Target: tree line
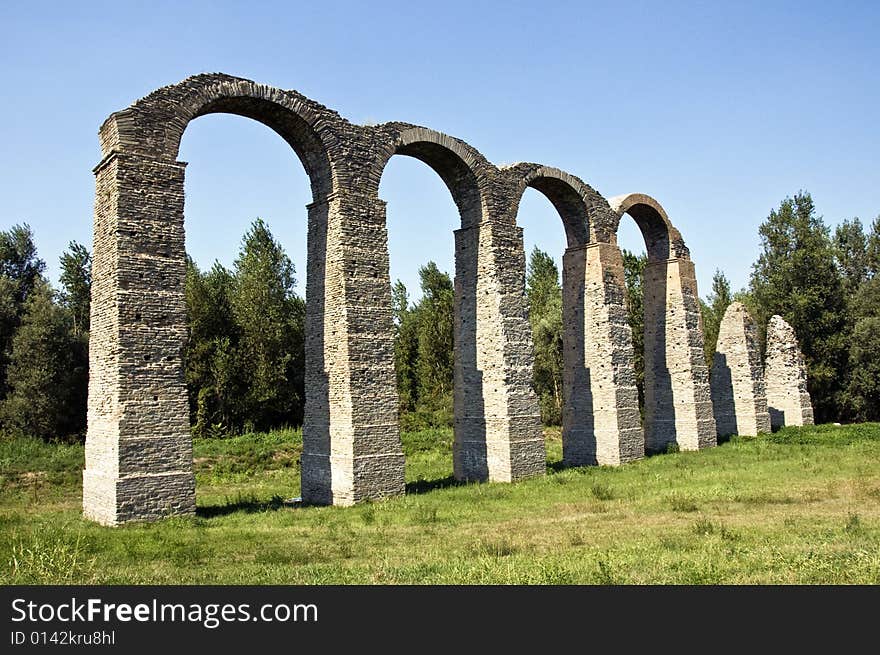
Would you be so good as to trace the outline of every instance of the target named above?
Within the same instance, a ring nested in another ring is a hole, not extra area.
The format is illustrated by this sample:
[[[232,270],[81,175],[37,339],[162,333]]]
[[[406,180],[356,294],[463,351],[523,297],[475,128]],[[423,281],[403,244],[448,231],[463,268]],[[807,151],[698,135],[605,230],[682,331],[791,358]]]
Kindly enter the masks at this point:
[[[810,390],[818,422],[880,420],[880,216],[866,228],[858,218],[842,222],[832,233],[817,212],[808,192],[784,199],[760,226],[761,252],[752,269],[748,287],[734,293],[724,273],[717,269],[705,301],[701,300],[706,359],[710,367],[723,312],[734,299],[744,303],[758,323],[761,340],[770,315],[781,314],[796,330],[807,364]],[[262,219],[255,220],[245,234],[231,269],[216,262],[204,272],[187,256],[185,288],[188,336],[183,356],[193,435],[214,436],[302,424],[304,408],[305,302],[296,292],[295,266]],[[26,224],[0,232],[0,425],[3,430],[48,439],[82,439],[86,420],[91,255],[85,246],[72,241],[60,258],[60,289],[54,289],[44,276],[45,262],[38,257],[33,233]],[[400,280],[392,288],[396,375],[402,428],[406,429],[453,424],[454,287],[450,276],[430,261],[419,270],[421,297],[414,303]],[[559,425],[562,417],[562,294],[559,271],[552,257],[537,248],[529,255],[525,288],[534,345],[533,383],[544,424]],[[642,278],[646,257],[623,251],[623,257],[640,401],[644,399],[644,322]]]

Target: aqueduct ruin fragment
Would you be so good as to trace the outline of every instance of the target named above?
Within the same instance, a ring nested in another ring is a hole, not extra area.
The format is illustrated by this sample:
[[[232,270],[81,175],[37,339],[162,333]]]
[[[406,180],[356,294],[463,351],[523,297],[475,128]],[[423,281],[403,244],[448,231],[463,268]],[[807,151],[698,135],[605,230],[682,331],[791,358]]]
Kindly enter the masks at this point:
[[[537,402],[531,387],[533,355],[524,291],[525,255],[516,216],[522,194],[529,186],[546,195],[559,213],[569,243],[563,259],[564,345],[564,456],[566,465],[623,463],[676,443],[685,450],[715,445],[715,432],[693,263],[682,238],[656,200],[638,193],[607,200],[580,179],[551,167],[528,163],[498,169],[464,141],[404,122],[359,127],[305,96],[222,74],[197,75],[157,91],[109,117],[99,130],[103,158],[95,169],[96,187],[88,423],[83,499],[85,515],[106,525],[194,512],[195,492],[187,399],[181,368],[185,329],[184,163],[176,160],[181,139],[189,121],[209,113],[234,113],[267,124],[292,147],[309,176],[313,198],[308,210],[306,310],[306,404],[303,430],[302,497],[311,504],[345,504],[404,492],[404,460],[399,437],[385,207],[377,192],[385,164],[396,154],[419,158],[442,178],[460,211],[461,227],[455,231],[454,474],[460,480],[515,481],[545,472],[545,455]],[[645,237],[649,260],[645,275],[646,410],[644,434],[640,421],[621,254],[615,240],[621,215],[632,215]]]
[[[642,194],[631,194],[610,199],[610,204],[617,217],[628,214],[635,220],[645,238],[648,260],[643,277],[644,307],[644,324],[645,450],[651,452],[663,452],[673,443],[683,450],[695,450],[716,445],[716,427],[712,408],[708,368],[705,361],[702,322],[694,264],[682,237],[672,224],[662,207],[654,199]],[[606,238],[614,244],[618,223]]]
[[[735,435],[752,436],[770,432],[771,428],[756,324],[742,302],[733,302],[726,310],[720,324],[718,339],[714,355],[711,376],[712,399],[718,435],[723,436]]]
[[[773,315],[768,323],[766,353],[764,374],[767,394],[767,401],[772,427],[812,425],[814,421],[812,405],[808,391],[805,361],[798,344],[794,329],[781,316]]]

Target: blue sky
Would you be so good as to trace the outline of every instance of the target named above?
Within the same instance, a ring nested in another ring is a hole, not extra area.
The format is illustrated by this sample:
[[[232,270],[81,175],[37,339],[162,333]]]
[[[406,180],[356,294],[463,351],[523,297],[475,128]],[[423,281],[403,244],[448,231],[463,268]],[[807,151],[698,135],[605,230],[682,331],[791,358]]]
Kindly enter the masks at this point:
[[[0,144],[0,230],[22,221],[31,224],[51,278],[57,281],[58,257],[71,239],[90,244],[94,182],[91,170],[100,157],[96,131],[106,116],[158,88],[199,72],[225,72],[301,92],[358,123],[400,120],[424,125],[467,140],[495,164],[534,160],[580,176],[607,197],[634,190],[656,196],[685,237],[696,263],[701,295],[706,296],[715,267],[724,270],[736,289],[745,285],[759,246],[757,226],[784,197],[806,188],[830,226],[857,215],[866,223],[880,213],[880,138],[877,123],[880,89],[879,3],[788,2],[463,2],[18,2],[6,0],[0,6]],[[200,264],[233,262],[241,235],[255,216],[263,216],[293,258],[302,281],[305,276],[305,206],[310,200],[306,175],[287,145],[268,128],[239,117],[213,115],[194,120],[184,135],[180,157],[187,162],[187,248]],[[453,231],[459,220],[450,196],[434,172],[418,161],[394,156],[383,177],[380,193],[387,202],[392,275],[417,288],[417,267],[430,259],[453,272]],[[564,246],[562,226],[548,200],[529,190],[519,211],[528,250],[537,245],[559,258]],[[625,221],[620,239],[625,248],[643,249],[635,224]]]

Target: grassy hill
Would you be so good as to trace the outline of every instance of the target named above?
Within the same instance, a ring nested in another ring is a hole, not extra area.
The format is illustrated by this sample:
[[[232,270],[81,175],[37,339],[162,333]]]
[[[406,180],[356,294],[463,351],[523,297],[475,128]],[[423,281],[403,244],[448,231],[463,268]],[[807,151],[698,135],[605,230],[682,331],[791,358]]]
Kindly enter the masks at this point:
[[[199,441],[195,444],[198,516],[111,529],[80,519],[82,447],[19,439],[0,442],[0,583],[551,583],[880,583],[880,424],[792,428],[757,438],[736,438],[710,451],[661,455],[621,467],[562,469],[559,431],[547,431],[548,476],[516,484],[456,484],[451,477],[451,430],[405,433],[408,496],[349,508],[287,506],[281,500],[299,494],[300,433],[292,431]]]

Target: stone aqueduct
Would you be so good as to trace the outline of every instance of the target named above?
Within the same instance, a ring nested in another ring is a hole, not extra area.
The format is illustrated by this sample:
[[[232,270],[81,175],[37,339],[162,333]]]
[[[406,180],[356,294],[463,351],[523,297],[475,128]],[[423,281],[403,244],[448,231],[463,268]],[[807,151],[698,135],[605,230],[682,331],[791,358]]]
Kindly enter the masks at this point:
[[[345,504],[404,492],[404,463],[398,424],[385,205],[377,191],[387,161],[396,154],[414,157],[428,164],[445,182],[460,212],[461,225],[455,234],[454,471],[457,480],[515,481],[545,472],[545,455],[537,402],[531,387],[533,353],[524,292],[525,254],[516,218],[520,198],[528,186],[544,193],[559,213],[569,245],[563,257],[564,391],[563,444],[565,465],[620,464],[676,443],[684,450],[715,445],[716,427],[703,341],[695,271],[684,241],[656,200],[636,193],[607,200],[579,178],[552,167],[529,163],[497,168],[464,141],[404,122],[360,127],[302,95],[222,74],[209,74],[166,87],[111,115],[99,130],[103,158],[96,168],[89,401],[83,500],[85,516],[109,525],[195,511],[195,491],[187,398],[181,367],[185,337],[184,163],[176,160],[182,135],[191,119],[211,113],[231,113],[257,120],[277,132],[297,154],[309,176],[313,198],[308,210],[305,406],[301,491],[305,503]],[[637,397],[622,258],[615,239],[621,215],[630,214],[644,234],[649,261],[645,273],[645,412],[643,429]]]

